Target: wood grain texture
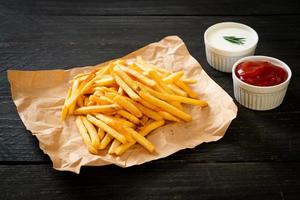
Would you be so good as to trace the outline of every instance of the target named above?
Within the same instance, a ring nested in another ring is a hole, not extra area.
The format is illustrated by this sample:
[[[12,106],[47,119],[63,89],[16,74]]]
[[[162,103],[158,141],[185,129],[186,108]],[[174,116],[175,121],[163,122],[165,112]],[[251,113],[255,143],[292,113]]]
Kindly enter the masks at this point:
[[[102,15],[139,15],[158,15],[162,16],[169,15],[182,15],[186,16],[193,15],[269,15],[299,14],[300,8],[298,1],[296,0],[277,1],[269,0],[259,1],[261,0],[215,0],[211,1],[187,0],[145,0],[141,1],[137,0],[124,0],[120,1],[116,0],[89,0],[83,1],[77,0],[73,1],[47,0],[29,0],[25,1],[21,0],[3,0],[0,4],[7,14],[14,14],[18,13],[22,14],[49,15],[91,15],[95,16]]]
[[[300,188],[300,182],[299,163],[284,164],[280,163],[276,163],[272,164],[268,163],[205,163],[201,164],[186,162],[166,162],[162,160],[142,165],[124,169],[112,166],[108,166],[99,168],[84,168],[79,176],[66,172],[59,172],[55,171],[48,165],[29,165],[25,166],[19,165],[0,165],[0,172],[2,179],[0,183],[1,192],[0,199],[26,199],[29,197],[33,199],[127,199],[135,200],[146,199],[159,199],[163,200],[176,199],[268,199],[276,200],[289,199],[296,199]]]

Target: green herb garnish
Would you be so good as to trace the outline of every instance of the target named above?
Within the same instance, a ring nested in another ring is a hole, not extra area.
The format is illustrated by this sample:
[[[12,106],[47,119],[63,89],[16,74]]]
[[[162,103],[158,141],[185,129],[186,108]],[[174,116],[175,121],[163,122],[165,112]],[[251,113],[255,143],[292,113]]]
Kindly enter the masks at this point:
[[[245,38],[240,38],[233,36],[223,36],[224,39],[232,43],[240,45],[243,45],[245,41]]]

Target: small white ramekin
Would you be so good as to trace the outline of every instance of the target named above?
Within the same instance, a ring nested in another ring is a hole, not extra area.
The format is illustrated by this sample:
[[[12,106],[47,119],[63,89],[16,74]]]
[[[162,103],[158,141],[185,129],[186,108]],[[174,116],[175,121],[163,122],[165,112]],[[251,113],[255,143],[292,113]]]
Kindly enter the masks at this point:
[[[204,34],[204,38],[206,55],[207,60],[210,65],[217,70],[224,72],[231,73],[233,64],[238,60],[244,57],[254,55],[255,51],[258,41],[258,36],[255,30],[248,26],[240,23],[230,22],[222,22],[209,27],[205,32]],[[219,48],[211,45],[208,39],[208,35],[212,33],[214,31],[221,28],[229,28],[232,27],[237,27],[242,28],[248,31],[252,35],[254,42],[250,47],[241,51],[226,51]]]
[[[232,70],[232,74],[234,93],[235,99],[242,105],[250,109],[257,110],[270,110],[279,106],[282,102],[285,96],[292,74],[290,69],[287,64],[278,59],[272,57],[264,56],[249,56],[241,59],[236,62],[233,66]],[[286,70],[288,74],[288,78],[282,83],[274,86],[270,86],[264,87],[251,85],[240,80],[235,74],[235,70],[238,64],[246,61],[267,61]]]

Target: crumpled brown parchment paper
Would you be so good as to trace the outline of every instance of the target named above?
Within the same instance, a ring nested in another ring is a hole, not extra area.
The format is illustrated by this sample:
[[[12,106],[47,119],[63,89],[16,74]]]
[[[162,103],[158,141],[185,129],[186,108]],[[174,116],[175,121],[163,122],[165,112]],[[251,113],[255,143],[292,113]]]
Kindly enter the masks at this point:
[[[67,118],[65,122],[60,122],[60,114],[69,83],[73,76],[83,71],[89,71],[92,67],[75,68],[68,70],[54,70],[26,71],[8,70],[8,77],[11,87],[12,98],[17,108],[19,114],[26,128],[31,131],[33,135],[37,137],[40,147],[44,153],[48,154],[53,163],[53,167],[58,170],[65,170],[79,173],[81,166],[99,166],[111,164],[115,164],[122,167],[128,167],[165,157],[178,151],[187,148],[192,148],[204,142],[209,142],[216,141],[223,137],[230,123],[236,116],[237,112],[237,108],[230,96],[207,75],[200,65],[189,53],[183,41],[178,36],[169,36],[158,42],[150,44],[122,58],[132,59],[139,55],[149,62],[173,71],[184,70],[186,75],[190,78],[196,79],[198,83],[193,85],[193,89],[198,93],[199,97],[209,103],[209,107],[202,109],[196,106],[185,106],[185,108],[193,117],[193,121],[186,123],[172,123],[164,126],[154,131],[148,138],[156,146],[156,153],[150,154],[140,146],[136,146],[125,153],[120,157],[109,155],[103,152],[99,155],[93,155],[89,153],[77,130],[73,116]]]

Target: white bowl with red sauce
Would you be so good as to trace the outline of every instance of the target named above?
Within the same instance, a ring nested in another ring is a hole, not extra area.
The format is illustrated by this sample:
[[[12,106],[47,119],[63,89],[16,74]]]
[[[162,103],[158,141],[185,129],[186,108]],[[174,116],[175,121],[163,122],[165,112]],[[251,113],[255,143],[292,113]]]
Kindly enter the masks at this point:
[[[243,58],[239,60],[234,64],[232,69],[232,73],[234,92],[235,99],[242,105],[250,109],[257,110],[269,110],[273,109],[277,107],[282,103],[286,93],[292,74],[290,69],[287,64],[280,60],[272,57],[264,56],[249,56]]]

